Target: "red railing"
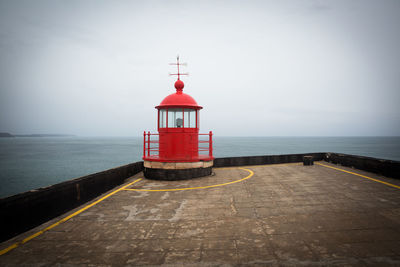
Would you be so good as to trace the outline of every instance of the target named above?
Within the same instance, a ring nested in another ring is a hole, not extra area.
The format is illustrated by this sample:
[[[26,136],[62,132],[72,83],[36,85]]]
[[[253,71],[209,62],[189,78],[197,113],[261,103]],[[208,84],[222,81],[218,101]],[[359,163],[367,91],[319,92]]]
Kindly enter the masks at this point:
[[[159,134],[156,134],[144,131],[144,138],[143,151],[143,155],[144,157],[157,156],[159,155],[159,140],[151,140],[151,136],[159,136]],[[156,146],[152,146],[152,144],[156,144]],[[152,154],[151,152],[158,152]]]
[[[211,131],[207,134],[197,134],[199,135],[199,146],[198,148],[199,154],[202,154],[202,152],[208,152],[209,157],[212,157],[213,155],[212,138],[212,131]],[[200,138],[203,136],[207,136],[209,137],[208,140],[201,140]],[[204,146],[204,144],[208,144],[208,146]]]
[[[144,131],[143,152],[143,157],[159,156],[160,154],[159,139],[151,139],[152,136],[156,136],[159,137],[159,134],[152,133]],[[199,155],[205,155],[208,153],[208,157],[213,157],[213,152],[212,131],[211,131],[207,134],[198,134],[199,136],[198,147]],[[201,139],[201,137],[205,137],[203,136],[208,136],[208,140]]]

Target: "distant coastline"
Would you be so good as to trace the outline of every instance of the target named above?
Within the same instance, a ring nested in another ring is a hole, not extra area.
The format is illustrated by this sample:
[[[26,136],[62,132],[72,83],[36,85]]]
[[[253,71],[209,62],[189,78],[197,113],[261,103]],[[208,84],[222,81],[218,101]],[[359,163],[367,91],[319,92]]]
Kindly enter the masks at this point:
[[[72,137],[76,135],[60,134],[23,134],[15,135],[5,132],[0,132],[0,138],[3,137],[7,138],[7,137],[11,138],[9,137]]]
[[[0,137],[15,137],[9,133],[6,133],[0,132]]]

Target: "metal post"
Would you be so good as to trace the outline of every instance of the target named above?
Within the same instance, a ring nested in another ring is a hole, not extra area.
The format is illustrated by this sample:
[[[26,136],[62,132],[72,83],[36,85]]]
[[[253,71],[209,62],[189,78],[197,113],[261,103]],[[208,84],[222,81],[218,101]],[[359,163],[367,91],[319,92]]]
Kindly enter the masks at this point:
[[[212,138],[212,131],[210,131],[209,134],[209,155],[211,158],[213,154],[213,150],[212,145],[213,147]]]
[[[169,128],[168,121],[168,116],[169,110],[170,109],[166,108],[166,128]]]
[[[146,155],[146,131],[144,131],[143,147],[143,157],[147,156]]]
[[[150,156],[150,133],[148,130],[148,143],[147,150],[148,148],[147,155]]]
[[[158,108],[158,112],[157,125],[157,129],[159,132],[160,124],[160,114],[162,114]]]

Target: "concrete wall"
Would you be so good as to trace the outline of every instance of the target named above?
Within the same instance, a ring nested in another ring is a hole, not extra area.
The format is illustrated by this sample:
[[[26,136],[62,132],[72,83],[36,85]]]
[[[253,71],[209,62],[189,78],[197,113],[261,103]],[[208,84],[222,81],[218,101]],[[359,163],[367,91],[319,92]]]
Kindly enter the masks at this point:
[[[343,166],[352,167],[374,173],[389,177],[400,179],[400,162],[398,161],[387,160],[368,157],[352,155],[335,153],[325,153],[324,160],[335,164],[339,164]]]
[[[214,161],[214,167],[242,166],[249,165],[256,165],[273,164],[286,163],[303,162],[303,156],[309,155],[313,156],[314,161],[319,161],[324,159],[326,153],[308,153],[306,154],[299,154],[277,155],[255,156],[238,157],[216,158]]]
[[[43,188],[33,190],[6,198],[0,199],[0,210],[2,226],[0,229],[0,242],[4,241],[12,237],[37,226],[74,208],[123,183],[126,179],[143,170],[143,162],[137,162],[89,175]]]
[[[389,177],[400,179],[400,162],[396,161],[360,156],[328,152],[326,153],[317,153],[297,154],[279,155],[257,156],[238,157],[216,158],[214,161],[214,167],[242,166],[249,165],[277,164],[282,163],[286,163],[303,162],[303,156],[313,156],[313,161],[319,161],[324,160],[332,163],[367,171]]]

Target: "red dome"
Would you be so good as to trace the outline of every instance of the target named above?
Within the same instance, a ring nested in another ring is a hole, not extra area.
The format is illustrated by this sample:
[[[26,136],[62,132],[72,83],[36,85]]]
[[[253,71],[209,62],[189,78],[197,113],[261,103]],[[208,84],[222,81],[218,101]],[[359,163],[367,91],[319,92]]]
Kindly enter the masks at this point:
[[[156,106],[156,108],[173,107],[184,107],[198,109],[202,109],[202,107],[198,105],[196,101],[189,95],[177,90],[177,92],[169,95],[170,96],[165,97],[163,101],[161,102],[159,106]]]
[[[178,78],[178,79],[175,83],[176,93],[170,94],[169,96],[165,97],[163,101],[161,102],[159,106],[156,106],[157,109],[169,107],[182,107],[198,109],[202,109],[202,107],[197,105],[197,103],[190,95],[183,93],[184,83]]]

